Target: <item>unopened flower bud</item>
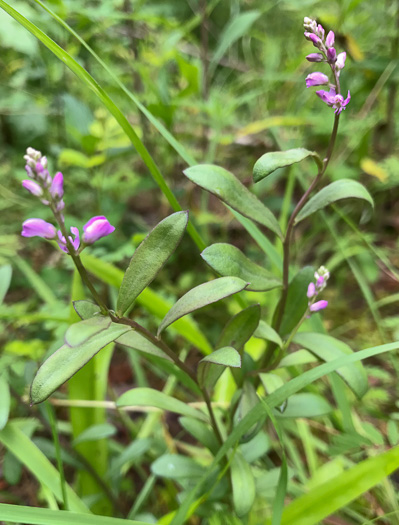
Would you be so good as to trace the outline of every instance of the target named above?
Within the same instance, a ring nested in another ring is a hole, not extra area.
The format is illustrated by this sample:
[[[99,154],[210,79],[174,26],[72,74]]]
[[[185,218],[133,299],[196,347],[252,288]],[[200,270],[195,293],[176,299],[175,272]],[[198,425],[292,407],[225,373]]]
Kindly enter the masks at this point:
[[[316,293],[316,288],[314,283],[312,282],[308,285],[307,296],[309,299],[313,297]]]
[[[321,300],[311,305],[309,308],[311,312],[316,312],[320,310],[325,309],[328,305],[328,301],[324,300]]]
[[[84,232],[83,237],[83,242],[86,244],[92,244],[101,238],[106,236],[112,233],[116,229],[108,221],[105,216],[96,216],[91,219],[85,224],[83,228]]]
[[[342,52],[337,55],[336,62],[336,68],[339,70],[343,69],[345,65],[346,57],[346,52]]]
[[[326,39],[325,43],[327,48],[332,47],[334,44],[335,40],[335,36],[333,31],[330,31],[327,36]]]
[[[309,74],[306,78],[306,87],[308,88],[314,86],[324,85],[328,83],[329,81],[328,77],[324,74],[319,72]]]
[[[322,43],[321,39],[315,34],[314,33],[306,32],[305,31],[304,35],[306,39],[312,42],[314,46],[319,48]]]
[[[334,47],[329,47],[327,50],[327,58],[330,63],[334,63],[336,59],[337,53],[336,55],[336,51]]]
[[[22,182],[22,186],[34,195],[39,197],[43,195],[43,191],[39,184],[31,180],[23,180]]]
[[[318,24],[317,29],[315,32],[323,41],[325,36],[325,31],[322,25],[320,24]]]
[[[310,62],[320,62],[324,60],[324,58],[322,54],[318,53],[312,53],[308,55],[307,54],[306,59]]]
[[[64,193],[63,186],[63,176],[61,172],[58,172],[54,177],[51,183],[50,189],[50,193],[54,199],[60,199],[62,198]]]

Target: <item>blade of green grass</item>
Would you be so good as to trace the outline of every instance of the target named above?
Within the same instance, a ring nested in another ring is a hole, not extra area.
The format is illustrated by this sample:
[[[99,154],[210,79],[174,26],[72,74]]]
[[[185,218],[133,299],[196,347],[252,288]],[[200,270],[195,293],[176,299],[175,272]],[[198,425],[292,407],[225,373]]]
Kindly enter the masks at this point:
[[[0,504],[0,521],[12,523],[20,523],[32,525],[123,525],[151,525],[146,522],[127,520],[102,516],[97,516],[65,511],[45,509],[5,504]]]
[[[49,488],[59,502],[63,502],[59,473],[56,469],[46,457],[32,441],[17,426],[10,422],[0,433],[0,441],[38,480],[42,484]],[[91,514],[89,510],[80,498],[76,494],[69,485],[65,486],[69,507],[71,511]],[[0,519],[5,519],[1,511],[0,509]],[[33,523],[31,520],[26,523]]]
[[[174,211],[178,211],[182,210],[181,206],[166,182],[156,163],[122,112],[96,80],[75,60],[55,42],[33,23],[28,20],[3,0],[0,0],[0,7],[38,39],[78,77],[86,86],[92,90],[116,120],[128,137],[136,150],[149,170],[153,178],[167,199]],[[187,230],[195,243],[201,251],[205,248],[205,243],[190,221]]]

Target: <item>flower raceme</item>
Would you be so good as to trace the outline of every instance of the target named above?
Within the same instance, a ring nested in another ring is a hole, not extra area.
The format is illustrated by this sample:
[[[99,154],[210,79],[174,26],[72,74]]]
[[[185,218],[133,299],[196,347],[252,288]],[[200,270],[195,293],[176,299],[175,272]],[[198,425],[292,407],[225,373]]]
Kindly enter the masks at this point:
[[[335,114],[338,115],[345,109],[351,99],[349,90],[346,99],[340,94],[340,88],[339,79],[341,70],[345,67],[346,53],[344,52],[337,54],[336,49],[333,47],[335,42],[335,35],[333,31],[329,31],[326,37],[324,28],[314,20],[305,16],[304,23],[305,32],[304,35],[306,39],[312,42],[319,52],[310,54],[305,58],[310,62],[325,62],[329,64],[334,78],[329,91],[320,90],[316,92],[320,99],[335,110]],[[329,80],[328,76],[320,72],[310,73],[306,78],[306,88],[310,87],[329,84]]]
[[[315,302],[317,295],[326,288],[327,281],[330,276],[329,272],[323,265],[315,272],[314,276],[317,283],[311,282],[309,283],[307,292],[309,312],[313,313],[325,309],[328,305],[328,301],[322,300]]]
[[[29,179],[22,181],[22,186],[35,196],[39,198],[44,205],[49,206],[60,228],[57,232],[55,225],[34,217],[23,222],[21,235],[25,237],[37,236],[50,240],[56,240],[62,251],[68,254],[71,247],[76,255],[87,246],[112,233],[115,229],[104,216],[96,216],[90,219],[83,227],[83,235],[81,240],[79,229],[73,225],[70,229],[71,236],[67,234],[64,217],[61,213],[65,206],[63,199],[64,191],[64,183],[63,174],[59,171],[52,179],[47,168],[47,158],[43,156],[40,151],[28,148],[25,156],[26,164],[25,168]]]

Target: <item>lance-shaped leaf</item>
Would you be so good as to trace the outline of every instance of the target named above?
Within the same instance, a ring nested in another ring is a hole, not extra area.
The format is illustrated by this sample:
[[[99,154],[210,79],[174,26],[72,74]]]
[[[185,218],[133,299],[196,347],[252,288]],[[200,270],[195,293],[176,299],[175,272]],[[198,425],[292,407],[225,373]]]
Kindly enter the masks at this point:
[[[73,306],[76,312],[82,320],[87,320],[100,313],[100,309],[98,305],[90,301],[84,300],[73,301]]]
[[[265,291],[273,289],[282,285],[280,280],[276,279],[270,272],[253,262],[236,247],[230,244],[224,243],[217,243],[206,248],[201,254],[202,258],[206,261],[209,266],[222,276],[233,276],[238,277],[249,283],[247,289],[253,291]]]
[[[172,359],[154,344],[142,335],[136,331],[131,330],[125,333],[114,342],[134,349],[140,352],[162,358],[172,362]]]
[[[297,215],[295,223],[298,223],[312,214],[339,200],[350,198],[362,199],[369,203],[373,208],[374,206],[373,199],[367,190],[363,185],[356,181],[348,179],[341,179],[332,183],[325,187],[312,197]]]
[[[259,304],[255,304],[248,307],[241,311],[229,320],[222,332],[217,343],[217,349],[226,346],[232,346],[241,353],[241,351],[246,343],[251,337],[255,331],[259,323],[260,315],[261,312]]]
[[[208,421],[207,416],[202,412],[181,401],[156,390],[149,388],[135,388],[126,392],[119,397],[117,401],[117,406],[146,406],[153,407],[191,417],[204,421]]]
[[[162,221],[151,231],[137,248],[125,273],[119,292],[117,303],[117,311],[118,315],[124,315],[132,306],[137,297],[153,280],[180,243],[188,222],[188,211],[181,211],[173,214]]]
[[[309,157],[313,157],[318,166],[321,167],[322,163],[317,153],[303,148],[298,148],[285,151],[270,152],[265,154],[261,157],[258,160],[255,164],[253,170],[253,177],[255,182],[258,182],[276,170],[300,162]]]
[[[243,517],[249,513],[255,501],[256,491],[255,480],[250,466],[243,456],[239,449],[234,455],[230,466],[234,508],[238,517]]]
[[[158,330],[158,335],[166,328],[177,320],[186,315],[205,306],[216,302],[222,299],[241,291],[249,284],[237,277],[222,277],[200,285],[187,292],[183,297],[181,297],[169,311],[161,323]]]
[[[218,197],[218,198],[243,215],[265,226],[282,238],[283,236],[278,222],[270,210],[252,193],[230,172],[221,167],[213,165],[204,164],[191,167],[184,170],[184,174],[194,183]]]
[[[328,362],[353,353],[352,349],[345,343],[325,334],[306,332],[302,332],[295,335],[293,341],[302,346],[323,361]],[[350,364],[335,371],[341,376],[358,398],[360,398],[368,391],[368,386],[367,375],[361,362]]]
[[[83,343],[95,335],[107,329],[111,324],[111,318],[104,316],[96,316],[89,319],[84,320],[77,323],[72,324],[67,330],[65,334],[65,344],[71,347],[77,346]]]
[[[49,397],[55,390],[72,376],[80,369],[98,352],[105,346],[119,337],[126,331],[131,330],[128,326],[114,323],[112,323],[109,327],[94,335],[80,344],[72,347],[66,344],[61,347],[44,362],[39,369],[33,381],[30,394],[32,403],[40,403]]]
[[[283,346],[283,342],[281,338],[277,332],[267,323],[263,320],[261,320],[255,332],[255,337],[276,343],[280,348]]]
[[[7,423],[9,415],[10,407],[10,392],[8,383],[3,374],[0,377],[0,431],[4,428]]]
[[[212,388],[226,367],[240,368],[241,364],[241,358],[239,352],[235,349],[233,347],[227,346],[216,351],[202,359],[198,364],[197,375],[198,381],[201,386],[208,388]]]

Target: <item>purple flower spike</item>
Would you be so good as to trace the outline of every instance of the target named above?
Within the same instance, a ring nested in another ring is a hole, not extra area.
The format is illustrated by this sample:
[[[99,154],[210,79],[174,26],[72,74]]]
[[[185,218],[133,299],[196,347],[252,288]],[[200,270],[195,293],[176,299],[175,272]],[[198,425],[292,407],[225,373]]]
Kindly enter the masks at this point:
[[[327,48],[331,47],[334,45],[335,39],[335,35],[333,31],[330,31],[327,36],[326,39],[325,43]]]
[[[83,237],[83,242],[88,245],[92,244],[101,238],[106,236],[112,233],[116,229],[108,221],[105,216],[96,216],[91,219],[85,224],[83,228],[84,232]]]
[[[319,62],[323,61],[323,55],[318,53],[312,53],[308,55],[307,54],[306,59],[310,62]]]
[[[25,237],[31,237],[38,236],[47,239],[54,239],[56,236],[56,229],[52,224],[40,219],[32,218],[25,221],[22,225],[22,230],[21,235]]]
[[[336,60],[336,55],[337,57],[336,51],[334,47],[329,47],[327,50],[327,58],[330,63],[334,63]]]
[[[319,72],[309,74],[306,78],[306,87],[308,88],[314,86],[324,85],[328,83],[329,81],[328,77],[324,74]]]
[[[313,297],[316,293],[316,288],[314,283],[312,282],[308,285],[307,296],[309,299]]]
[[[22,182],[22,186],[34,195],[39,197],[43,195],[43,191],[41,187],[35,182],[31,180],[23,180]]]
[[[328,305],[328,301],[324,300],[321,300],[311,305],[309,308],[311,312],[316,312],[320,310],[325,309]]]
[[[50,191],[51,196],[54,198],[62,199],[64,193],[63,186],[63,174],[59,171],[54,177],[51,184]]]

